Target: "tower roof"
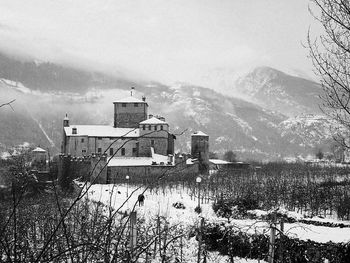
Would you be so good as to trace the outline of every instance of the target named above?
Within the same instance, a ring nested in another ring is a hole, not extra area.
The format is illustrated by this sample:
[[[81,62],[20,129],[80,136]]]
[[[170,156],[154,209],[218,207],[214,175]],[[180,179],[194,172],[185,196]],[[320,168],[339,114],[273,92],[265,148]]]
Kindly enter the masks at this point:
[[[167,124],[167,122],[162,121],[155,117],[153,117],[144,121],[140,122],[140,124]]]
[[[210,136],[200,131],[198,131],[194,132],[191,136],[201,136],[208,137]]]
[[[119,99],[113,102],[114,103],[143,103],[147,104],[146,102],[142,100],[132,96],[127,97],[122,99]]]
[[[42,152],[43,153],[47,151],[39,147],[37,147],[31,152]]]

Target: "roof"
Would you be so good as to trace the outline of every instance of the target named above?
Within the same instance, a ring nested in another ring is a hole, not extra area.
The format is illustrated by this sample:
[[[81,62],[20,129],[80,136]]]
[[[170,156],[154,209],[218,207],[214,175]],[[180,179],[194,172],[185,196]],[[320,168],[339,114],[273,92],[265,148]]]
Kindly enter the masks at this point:
[[[191,136],[203,136],[210,137],[208,135],[200,131],[198,131],[194,132]]]
[[[113,126],[103,125],[72,125],[68,127],[64,127],[64,130],[67,136],[80,136],[101,137],[139,137],[139,129],[137,128],[114,128]],[[76,128],[77,130],[77,134],[72,134],[72,128]]]
[[[153,117],[144,121],[140,122],[140,124],[167,124],[167,122],[162,121],[155,117]]]
[[[39,147],[37,147],[31,152],[42,152],[43,153],[47,151]]]
[[[168,157],[166,156],[155,154],[155,156],[151,157],[114,157],[110,158],[107,166],[109,167],[118,166],[151,166],[154,161],[159,166],[162,161],[164,165],[168,165]],[[170,164],[174,166],[174,163]]]
[[[219,165],[230,164],[233,162],[224,161],[226,160],[213,159],[209,159],[209,162],[214,163],[212,164]]]
[[[118,166],[147,166],[152,165],[152,158],[150,157],[112,157],[114,158],[110,158],[110,159],[107,166],[109,167]]]
[[[135,97],[131,96],[129,97],[128,97],[121,99],[117,100],[114,102],[112,103],[143,103],[147,104],[146,102]]]

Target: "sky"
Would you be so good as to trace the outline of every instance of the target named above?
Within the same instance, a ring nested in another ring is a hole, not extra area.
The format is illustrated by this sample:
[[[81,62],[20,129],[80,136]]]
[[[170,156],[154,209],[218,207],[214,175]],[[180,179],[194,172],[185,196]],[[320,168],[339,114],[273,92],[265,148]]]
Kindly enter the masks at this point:
[[[30,56],[40,61],[47,61],[72,65],[95,70],[100,70],[114,74],[121,72],[129,76],[155,80],[168,84],[180,81],[203,85],[203,77],[216,70],[237,71],[255,66],[265,65],[284,70],[298,70],[312,76],[312,63],[307,57],[307,51],[301,44],[306,41],[307,31],[310,25],[313,33],[318,34],[320,30],[308,11],[309,0],[152,0],[19,0],[0,0],[0,50],[13,54]]]

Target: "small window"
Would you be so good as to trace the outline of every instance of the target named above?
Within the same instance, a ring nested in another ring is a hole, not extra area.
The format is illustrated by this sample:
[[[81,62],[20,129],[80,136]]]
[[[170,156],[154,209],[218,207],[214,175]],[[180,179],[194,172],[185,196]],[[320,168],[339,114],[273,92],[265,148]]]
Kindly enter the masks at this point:
[[[136,148],[132,148],[132,156],[134,156],[134,158],[137,154],[137,149]]]
[[[86,154],[86,149],[82,149],[82,153],[83,155]]]
[[[109,149],[110,153],[110,156],[114,155],[113,154],[113,148],[111,148]]]
[[[101,153],[102,152],[102,148],[98,148],[98,153]]]
[[[72,134],[77,134],[77,128],[72,128]]]
[[[148,128],[148,130],[151,130],[151,125],[149,125]]]
[[[163,125],[160,125],[160,130],[163,130]]]
[[[142,125],[142,129],[145,130],[145,125]]]
[[[134,103],[134,107],[138,107],[138,103]]]
[[[126,103],[122,103],[122,107],[126,107]]]
[[[84,138],[82,138],[81,141],[81,143],[84,143]]]
[[[154,147],[154,140],[152,138],[151,143],[151,147]]]
[[[98,140],[102,140],[102,137],[98,137]]]
[[[157,129],[157,125],[155,125],[154,128],[155,132]]]
[[[121,151],[121,155],[124,156],[125,156],[125,148],[122,148]]]

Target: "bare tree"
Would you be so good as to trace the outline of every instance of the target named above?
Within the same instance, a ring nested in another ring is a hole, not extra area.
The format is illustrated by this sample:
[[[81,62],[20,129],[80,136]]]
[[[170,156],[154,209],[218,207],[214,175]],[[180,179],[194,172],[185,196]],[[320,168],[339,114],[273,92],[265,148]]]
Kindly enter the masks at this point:
[[[14,111],[14,110],[11,104],[16,100],[14,99],[10,101],[2,104],[0,104],[0,108],[4,106],[8,106],[11,107],[12,110]]]
[[[314,18],[323,26],[324,33],[318,36],[312,36],[309,29],[307,40],[310,58],[312,59],[315,73],[319,76],[324,92],[321,98],[323,102],[321,108],[325,114],[338,122],[342,128],[338,128],[335,132],[335,139],[346,147],[350,146],[348,141],[343,138],[348,137],[344,134],[350,131],[350,3],[346,0],[310,0],[311,2],[309,9]]]

